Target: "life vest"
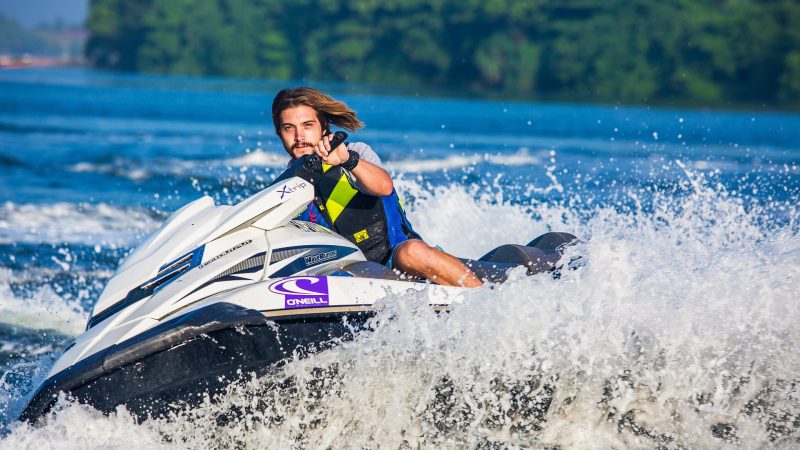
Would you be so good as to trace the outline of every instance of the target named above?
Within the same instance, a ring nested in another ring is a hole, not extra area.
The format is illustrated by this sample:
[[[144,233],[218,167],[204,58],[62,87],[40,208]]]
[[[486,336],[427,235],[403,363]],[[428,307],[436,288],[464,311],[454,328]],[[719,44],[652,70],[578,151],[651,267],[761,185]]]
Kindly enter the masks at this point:
[[[379,197],[362,193],[351,185],[348,176],[340,166],[323,165],[323,175],[314,180],[315,197],[307,210],[299,215],[299,219],[318,223],[331,229],[358,246],[368,260],[386,264],[394,247],[403,241],[413,238],[421,239],[409,223],[395,190],[390,195]]]

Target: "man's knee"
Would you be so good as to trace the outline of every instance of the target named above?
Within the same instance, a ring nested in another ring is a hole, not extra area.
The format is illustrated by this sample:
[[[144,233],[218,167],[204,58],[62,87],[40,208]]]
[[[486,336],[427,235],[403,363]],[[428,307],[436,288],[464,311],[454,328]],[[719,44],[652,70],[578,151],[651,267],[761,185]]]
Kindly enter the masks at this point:
[[[397,250],[395,254],[395,263],[404,266],[413,265],[417,263],[423,262],[430,257],[431,247],[422,241],[417,239],[413,239],[405,242]]]

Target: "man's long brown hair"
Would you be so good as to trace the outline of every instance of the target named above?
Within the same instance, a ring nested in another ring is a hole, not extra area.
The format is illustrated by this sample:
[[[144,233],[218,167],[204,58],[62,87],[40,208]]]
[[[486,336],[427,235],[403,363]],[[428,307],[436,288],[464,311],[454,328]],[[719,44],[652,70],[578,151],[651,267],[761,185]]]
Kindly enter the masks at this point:
[[[276,133],[280,135],[281,120],[280,115],[284,110],[301,105],[309,106],[315,110],[324,131],[330,133],[330,123],[353,132],[365,125],[357,118],[356,112],[349,108],[344,102],[338,101],[314,88],[306,87],[298,87],[281,90],[274,99],[272,105],[272,117]]]

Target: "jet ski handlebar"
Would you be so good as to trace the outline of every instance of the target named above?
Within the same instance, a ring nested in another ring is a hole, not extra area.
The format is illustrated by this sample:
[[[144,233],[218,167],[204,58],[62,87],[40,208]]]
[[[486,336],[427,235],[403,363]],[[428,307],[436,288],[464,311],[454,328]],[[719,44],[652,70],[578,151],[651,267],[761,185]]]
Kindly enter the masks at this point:
[[[320,176],[323,172],[322,164],[322,160],[317,154],[309,154],[296,159],[290,164],[291,165],[268,186],[272,186],[289,178],[297,176],[306,180],[313,184],[321,178]],[[336,131],[330,143],[331,148],[334,149],[344,142],[348,137],[347,133],[340,131]]]
[[[304,161],[303,165],[312,170],[319,173],[322,173],[322,163],[321,159],[318,155],[314,154],[310,154],[303,157]],[[348,134],[342,131],[336,131],[333,136],[332,140],[330,142],[330,147],[332,150],[336,148],[344,142],[347,138]]]

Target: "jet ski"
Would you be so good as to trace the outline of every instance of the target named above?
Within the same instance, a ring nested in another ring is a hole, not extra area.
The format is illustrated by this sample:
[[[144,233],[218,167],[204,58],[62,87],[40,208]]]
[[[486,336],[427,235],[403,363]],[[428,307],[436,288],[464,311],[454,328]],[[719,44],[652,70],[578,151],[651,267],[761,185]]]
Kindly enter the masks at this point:
[[[314,199],[314,181],[320,169],[319,157],[311,155],[299,159],[265,189],[235,205],[216,205],[207,195],[177,210],[121,263],[94,306],[85,332],[67,345],[21,414],[20,420],[37,422],[55,405],[59,392],[106,413],[123,404],[141,421],[196,404],[208,393],[212,397],[243,374],[265,374],[291,358],[321,351],[354,337],[376,312],[382,298],[425,290],[432,307],[445,308],[459,302],[466,288],[440,286],[408,277],[366,259],[355,244],[319,224],[293,220]],[[479,278],[498,284],[504,281],[509,269],[526,265],[529,274],[555,270],[565,246],[576,240],[572,234],[554,232],[538,237],[525,246],[509,244],[498,247],[477,260],[464,260]],[[339,131],[333,145],[347,137]]]

